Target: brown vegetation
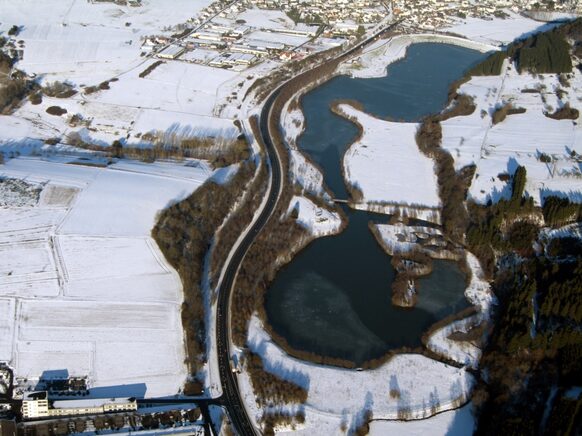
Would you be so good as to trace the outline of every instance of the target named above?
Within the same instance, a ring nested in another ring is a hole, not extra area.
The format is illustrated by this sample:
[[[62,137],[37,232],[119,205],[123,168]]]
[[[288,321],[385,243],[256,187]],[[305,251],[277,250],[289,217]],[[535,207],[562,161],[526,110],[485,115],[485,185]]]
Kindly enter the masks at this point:
[[[29,84],[26,80],[19,78],[15,79],[9,79],[0,84],[0,114],[6,114],[16,107],[21,100],[25,97],[29,88]]]
[[[405,308],[411,308],[415,306],[418,300],[419,284],[415,279],[422,276],[430,274],[432,270],[432,258],[426,253],[418,249],[406,253],[396,254],[392,257],[391,262],[394,269],[395,275],[392,285],[392,296],[391,300],[393,305]],[[370,224],[369,226],[377,240],[381,241],[381,236],[379,235],[376,227]],[[380,245],[383,245],[382,241]]]
[[[55,81],[46,85],[42,88],[42,93],[48,97],[59,98],[69,98],[76,94],[77,92],[71,84],[66,82]]]
[[[204,274],[204,261],[211,244],[215,231],[228,214],[231,208],[254,173],[254,163],[244,163],[230,181],[222,185],[209,180],[186,199],[164,210],[151,233],[167,260],[179,273],[183,285],[184,299],[182,306],[182,323],[184,328],[188,362],[192,374],[196,375],[206,360],[206,338],[204,304],[202,289],[202,282]]]
[[[406,272],[396,273],[396,274],[391,286],[392,292],[391,302],[395,306],[406,308],[411,308],[415,306],[417,301],[418,284],[415,280],[415,277]]]
[[[492,124],[495,125],[505,120],[507,116],[515,114],[519,114],[527,112],[525,108],[517,107],[519,108],[513,107],[512,103],[507,103],[502,106],[496,109],[492,116]]]
[[[487,325],[485,322],[481,322],[481,323],[471,327],[466,332],[460,331],[455,331],[448,335],[448,339],[456,341],[465,342],[472,342],[480,345],[482,340],[486,333],[487,329]]]
[[[248,350],[244,355],[245,368],[251,380],[256,397],[256,403],[262,407],[267,406],[282,405],[294,403],[301,404],[305,403],[307,399],[307,390],[296,384],[283,379],[264,369],[263,362],[260,356]]]
[[[457,94],[455,99],[453,101],[452,106],[441,113],[440,117],[440,121],[444,121],[454,117],[461,116],[467,116],[472,114],[476,109],[476,105],[475,105],[472,97],[465,94]]]
[[[214,245],[210,258],[210,274],[209,279],[210,287],[213,288],[216,284],[222,268],[230,251],[243,231],[251,222],[254,214],[258,208],[266,192],[267,184],[267,168],[263,161],[252,183],[247,190],[247,198],[243,198],[243,203],[231,214],[215,236]],[[254,119],[253,123],[256,123],[256,119]]]
[[[364,436],[368,434],[370,430],[369,425],[369,424],[373,418],[373,413],[371,410],[367,410],[362,418],[362,423],[354,429],[354,435],[359,436]]]
[[[420,277],[431,273],[433,264],[432,259],[429,255],[419,250],[415,250],[404,254],[396,254],[391,258],[391,263],[395,271],[404,273],[408,272],[412,277]]]
[[[305,413],[301,410],[293,414],[280,411],[273,411],[265,412],[261,417],[259,421],[263,426],[263,436],[275,436],[275,428],[278,426],[284,426],[289,427],[293,430],[295,430],[297,424],[303,424],[305,421]]]
[[[46,112],[51,115],[58,116],[59,116],[63,115],[67,113],[67,111],[66,109],[59,106],[51,106],[46,109]]]
[[[116,140],[111,147],[89,143],[82,139],[78,132],[72,132],[67,135],[67,141],[69,145],[106,154],[116,158],[122,157],[139,160],[145,162],[153,162],[159,159],[175,159],[179,160],[189,158],[209,160],[210,164],[216,167],[227,166],[248,159],[250,155],[250,150],[245,138],[243,137],[230,141],[222,141],[211,138],[196,138],[182,139],[178,137],[164,138],[163,135],[145,134],[140,137],[151,146],[125,146]]]
[[[435,162],[439,191],[439,195],[442,205],[442,210],[441,214],[444,234],[456,243],[462,243],[468,220],[468,216],[464,201],[475,170],[475,166],[466,167],[457,173],[454,167],[454,160],[448,152],[440,147],[442,140],[442,128],[440,122],[443,118],[439,115],[432,115],[425,118],[420,125],[416,136],[416,140],[420,150],[427,156],[432,158]]]
[[[238,309],[232,313],[232,327],[233,341],[242,346],[246,343],[247,327],[252,314],[257,310],[262,319],[267,319],[264,310],[263,297],[268,286],[272,281],[278,268],[288,261],[301,245],[301,241],[306,241],[310,238],[308,232],[291,218],[287,218],[282,221],[278,219],[284,212],[278,208],[269,222],[248,251],[242,264],[237,277],[233,297],[233,306]],[[288,198],[282,207],[287,208],[289,202]]]
[[[38,92],[30,94],[29,99],[32,105],[38,105],[42,103],[42,94],[41,92]]]
[[[159,61],[159,60],[150,65],[144,70],[140,73],[139,72],[139,76],[140,78],[144,78],[146,77],[155,69],[160,65],[166,62],[162,61]]]
[[[576,108],[572,108],[568,102],[564,106],[558,109],[553,113],[544,113],[546,117],[551,118],[557,120],[562,120],[566,119],[573,120],[577,120],[579,116],[579,112]]]

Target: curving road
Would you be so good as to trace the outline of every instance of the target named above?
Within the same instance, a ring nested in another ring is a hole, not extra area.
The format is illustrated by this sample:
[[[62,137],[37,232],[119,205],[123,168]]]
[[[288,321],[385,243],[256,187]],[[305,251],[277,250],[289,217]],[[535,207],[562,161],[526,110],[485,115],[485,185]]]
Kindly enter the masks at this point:
[[[260,132],[267,154],[271,169],[271,184],[264,207],[259,216],[239,244],[226,267],[224,275],[218,289],[218,297],[216,321],[216,334],[219,371],[223,392],[221,400],[226,406],[233,426],[240,436],[255,436],[257,431],[248,415],[240,393],[236,374],[231,371],[230,358],[230,327],[229,310],[231,293],[238,271],[246,253],[249,249],[257,235],[269,220],[276,206],[282,190],[282,170],[280,157],[277,149],[273,143],[269,128],[273,105],[281,90],[288,82],[284,82],[268,98],[265,102],[260,115],[259,124]],[[381,35],[397,25],[400,21],[383,29],[341,54],[336,59],[349,56],[357,50],[375,40]]]
[[[261,133],[271,166],[271,183],[266,203],[262,211],[239,245],[231,259],[218,290],[217,319],[216,323],[217,335],[217,351],[220,377],[223,389],[223,401],[226,405],[233,425],[240,435],[256,435],[255,428],[247,414],[239,390],[236,374],[231,371],[230,360],[230,327],[228,312],[229,308],[231,291],[239,268],[246,253],[259,232],[265,225],[276,207],[282,185],[282,176],[280,160],[268,130],[270,115],[273,104],[279,93],[280,88],[267,99],[261,112],[259,124]]]

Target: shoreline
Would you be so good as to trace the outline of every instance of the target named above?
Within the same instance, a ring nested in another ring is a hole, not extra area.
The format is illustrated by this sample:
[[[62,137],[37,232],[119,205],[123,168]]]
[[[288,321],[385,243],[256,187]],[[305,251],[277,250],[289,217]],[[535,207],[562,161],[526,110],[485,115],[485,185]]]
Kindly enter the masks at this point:
[[[351,197],[348,204],[351,209],[378,213],[386,215],[397,215],[408,218],[418,219],[440,225],[442,224],[440,211],[441,207],[429,206],[418,204],[409,204],[401,202],[385,200],[365,200],[361,189],[350,182],[346,173],[346,157],[348,153],[362,138],[364,134],[364,127],[362,123],[358,118],[347,113],[341,106],[347,105],[359,112],[373,119],[380,121],[389,121],[378,117],[365,111],[362,104],[356,101],[336,100],[330,105],[330,110],[337,115],[354,124],[358,130],[358,134],[352,143],[348,144],[342,154],[340,164],[346,190]],[[419,124],[414,122],[404,122],[403,124]]]
[[[427,43],[437,43],[453,45],[479,51],[483,53],[494,51],[501,51],[500,47],[471,40],[460,37],[442,34],[436,34],[420,33],[418,34],[403,34],[397,35],[385,40],[381,40],[366,51],[351,59],[351,65],[344,61],[339,67],[337,71],[339,75],[347,75],[353,78],[376,78],[386,76],[388,67],[393,63],[405,58],[409,47],[414,44]],[[357,59],[360,63],[358,64],[354,63]]]
[[[341,74],[346,74],[346,66],[356,58],[365,57],[370,51],[357,53],[342,62],[338,63],[336,68],[324,70],[324,74],[288,96],[278,120],[279,126],[278,131],[281,141],[280,146],[286,147],[287,157],[291,160],[291,153],[296,152],[303,156],[306,162],[324,177],[322,172],[296,144],[306,128],[306,119],[302,120],[300,128],[294,131],[296,137],[290,141],[287,137],[284,121],[287,116],[298,109],[304,115],[303,97],[309,92]],[[336,371],[340,368],[356,368],[355,362],[339,361],[322,355],[297,350],[290,346],[287,341],[276,333],[267,318],[264,303],[254,316],[262,325],[262,330],[269,338],[268,342],[275,346],[283,353],[281,363],[285,365],[297,361],[315,368],[327,371]],[[440,352],[424,344],[421,337],[421,345],[413,349],[403,348],[388,350],[383,355],[362,364],[364,368],[369,370],[364,373],[373,373],[377,369],[393,364],[412,355],[421,355],[436,363],[459,368],[471,368],[464,362],[458,362],[452,354]],[[471,44],[471,48],[479,47],[482,52],[500,49],[495,47],[469,41],[462,38],[438,35],[400,35],[381,41],[381,47],[393,40],[406,42],[402,56],[406,55],[406,48],[415,43],[428,42],[457,43],[453,45],[464,45]],[[455,398],[456,401],[449,402],[445,401],[438,405],[436,411],[421,407],[425,410],[395,411],[391,413],[382,412],[381,417],[387,416],[393,419],[426,419],[442,411],[455,409],[469,401],[471,388],[469,387],[464,396]],[[359,204],[351,201],[349,207],[356,210],[370,210],[382,212],[396,209],[406,216],[408,207],[397,204]],[[440,208],[429,208],[421,213],[421,219],[431,222],[441,223]],[[297,247],[295,247],[294,253],[286,258],[283,265],[279,264],[274,270],[278,271],[296,255]],[[382,73],[386,76],[386,67],[402,58],[398,57],[384,62]],[[311,235],[309,242],[303,240],[298,244],[304,246],[297,251],[307,248],[310,242],[318,238]],[[431,334],[435,325],[429,327],[423,336]],[[247,330],[247,342],[253,340],[251,332]],[[473,291],[467,286],[465,290],[465,297]],[[364,70],[368,72],[374,67],[368,64]],[[262,355],[266,350],[261,347],[257,352]],[[344,181],[346,188],[350,187],[344,174]],[[326,191],[325,180],[323,178],[322,191]],[[293,172],[289,174],[291,180],[297,175]],[[350,146],[346,146],[341,162]],[[447,326],[455,327],[455,323],[448,323]],[[456,313],[457,318],[464,313]],[[268,353],[263,357],[269,360]],[[358,374],[352,370],[349,374]],[[295,116],[291,115],[291,122]],[[277,364],[275,360],[270,364]],[[409,416],[406,412],[412,412]]]
[[[300,153],[309,165],[313,165],[314,169],[323,175],[323,171],[297,146],[297,141],[305,131],[307,124],[303,114],[303,97],[309,92],[337,76],[345,73],[346,63],[355,58],[364,56],[378,48],[373,48],[338,64],[337,68],[326,75],[315,80],[293,94],[283,106],[283,110],[280,119],[281,136],[287,152],[290,158],[292,152]],[[440,208],[420,207],[388,202],[382,203],[374,202],[360,203],[352,200],[349,204],[350,209],[374,212],[388,215],[397,213],[403,216],[408,216],[441,225]],[[393,41],[405,41],[404,49],[415,43],[429,42],[454,43],[458,45],[477,47],[483,52],[499,48],[453,36],[426,34],[416,35],[396,35],[387,40],[382,40],[382,46]],[[285,339],[276,334],[268,321],[268,317],[261,317],[265,323],[265,329],[282,349],[291,356],[302,358],[315,363],[329,363],[335,359],[314,353],[297,350],[290,346]],[[302,115],[300,130],[292,138],[288,138],[284,122],[286,117],[296,110],[300,111]],[[403,348],[389,350],[378,358],[362,363],[363,367],[372,368],[382,365],[377,361],[386,361],[396,354],[402,354]],[[339,100],[332,103],[330,109],[338,115],[355,124],[358,128],[361,136],[363,132],[363,126],[341,110],[340,104],[348,102]],[[342,165],[346,190],[353,197],[353,187],[347,182]],[[392,63],[402,59],[398,57],[384,61],[384,71]],[[356,367],[357,363],[344,361],[339,367]],[[314,240],[321,236],[311,235],[310,242],[302,244],[304,250]],[[322,185],[322,193],[329,193],[324,179]],[[431,349],[425,346],[421,346],[422,350],[434,355]],[[343,151],[342,163],[346,153],[350,148],[352,144]],[[442,360],[450,360],[447,356],[439,355]],[[345,223],[338,233],[344,230]],[[293,260],[288,258],[287,264]],[[402,55],[406,56],[406,49]]]

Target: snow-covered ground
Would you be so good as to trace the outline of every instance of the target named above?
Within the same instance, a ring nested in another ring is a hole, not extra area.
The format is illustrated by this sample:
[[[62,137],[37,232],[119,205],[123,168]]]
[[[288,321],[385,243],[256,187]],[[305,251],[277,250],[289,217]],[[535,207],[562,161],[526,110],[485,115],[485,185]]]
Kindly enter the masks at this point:
[[[291,200],[289,207],[288,213],[292,213],[295,209],[298,213],[297,222],[310,231],[313,236],[318,237],[334,234],[340,230],[342,223],[342,219],[338,213],[325,208],[320,207],[307,198],[302,196],[294,196]]]
[[[289,103],[287,103],[284,108],[281,115],[281,125],[284,132],[287,143],[292,149],[296,149],[297,147],[296,141],[303,132],[305,128],[305,121],[303,113],[300,107],[289,108]]]
[[[413,436],[438,435],[457,436],[468,436],[473,434],[474,426],[474,418],[472,414],[472,405],[470,403],[456,410],[441,413],[428,420],[402,422],[373,420],[370,425],[369,436],[383,436],[390,435]]]
[[[417,249],[419,250],[423,249],[419,242],[426,240],[440,241],[443,232],[439,229],[421,226],[408,226],[402,223],[394,224],[373,224],[382,240],[383,246],[390,255],[408,253]]]
[[[46,371],[66,370],[72,376],[89,376],[92,386],[113,387],[109,392],[116,395],[136,395],[159,396],[176,394],[182,386],[187,373],[184,361],[183,330],[180,319],[182,288],[179,276],[167,263],[150,235],[159,211],[190,194],[212,174],[204,162],[197,165],[158,163],[148,165],[126,161],[106,168],[64,164],[59,161],[20,156],[0,167],[0,177],[24,180],[35,188],[23,191],[26,202],[6,204],[0,207],[0,248],[3,260],[0,270],[0,333],[0,358],[13,364],[17,376],[35,380]],[[42,190],[35,202],[34,195],[37,187]]]
[[[17,39],[25,42],[24,58],[19,64],[19,68],[23,68],[27,71],[45,75],[47,80],[64,79],[87,85],[97,84],[141,63],[140,54],[141,37],[157,33],[162,33],[171,26],[184,22],[213,1],[211,0],[178,0],[173,2],[170,8],[164,0],[144,0],[141,7],[122,6],[111,3],[59,0],[48,2],[3,0],[0,5],[2,10],[2,22],[0,29],[6,31],[13,25],[24,26]]]
[[[482,269],[477,258],[471,252],[466,252],[466,261],[471,273],[471,280],[465,291],[465,295],[471,304],[478,308],[478,312],[474,315],[453,322],[432,332],[427,342],[426,346],[431,350],[436,353],[461,364],[474,368],[478,366],[479,359],[481,355],[481,350],[479,346],[473,343],[466,341],[457,341],[449,339],[449,335],[454,332],[466,332],[483,322],[488,323],[491,313],[491,309],[493,305],[497,304],[497,300],[491,289],[490,285],[484,278]]]
[[[363,414],[370,409],[375,419],[397,419],[406,416],[410,419],[426,418],[438,412],[452,409],[465,402],[474,382],[473,377],[463,368],[456,368],[417,354],[399,354],[377,369],[364,371],[348,370],[314,364],[291,358],[272,341],[257,317],[252,318],[249,329],[248,345],[251,350],[260,354],[264,360],[265,369],[308,389],[308,398],[304,407],[306,418],[305,425],[297,430],[297,434],[340,434],[342,422],[352,429],[359,425]],[[245,403],[255,419],[260,416],[247,375],[243,373],[240,378]]]
[[[362,78],[370,78],[386,76],[388,66],[392,63],[405,57],[409,46],[416,43],[423,43],[432,42],[452,44],[484,52],[499,50],[498,47],[485,43],[477,42],[458,37],[444,35],[426,34],[416,34],[412,35],[399,35],[386,39],[380,39],[364,49],[363,53],[340,66],[337,71],[342,74],[348,74],[353,77]]]
[[[281,124],[288,147],[290,171],[295,183],[301,187],[306,191],[314,195],[323,195],[325,191],[324,184],[324,177],[321,170],[300,151],[297,145],[297,140],[303,132],[305,128],[305,121],[303,113],[300,107],[289,110],[290,103],[287,103],[283,109],[281,119]]]
[[[78,132],[86,142],[107,145],[117,139],[124,138],[131,144],[142,144],[141,136],[147,133],[154,134],[168,143],[185,138],[197,137],[212,137],[233,138],[239,134],[231,120],[213,116],[217,100],[217,89],[225,83],[236,78],[236,73],[215,69],[201,65],[182,63],[162,64],[145,78],[138,78],[140,69],[121,74],[118,81],[109,83],[110,89],[87,95],[79,93],[68,99],[44,97],[42,103],[36,105],[26,102],[9,118],[1,121],[3,127],[12,129],[11,139],[64,137],[72,132]],[[67,110],[67,114],[60,116],[48,115],[45,110],[51,106],[58,106]],[[89,122],[88,127],[71,125],[70,120],[73,115],[78,115]],[[191,81],[192,76],[201,78]]]
[[[546,228],[542,229],[539,236],[540,240],[547,241],[556,238],[563,238],[570,237],[582,239],[582,223],[574,223],[556,229]]]
[[[513,175],[518,165],[525,166],[527,171],[526,193],[539,205],[544,197],[549,194],[568,196],[576,201],[582,199],[582,174],[579,163],[572,157],[571,152],[582,153],[582,127],[577,120],[556,120],[546,117],[543,113],[552,113],[567,103],[582,111],[582,104],[579,97],[582,93],[582,73],[575,71],[568,87],[560,84],[556,75],[540,75],[520,74],[506,61],[502,74],[498,76],[475,77],[460,87],[460,92],[472,96],[477,108],[470,116],[455,117],[443,122],[443,146],[454,156],[456,169],[471,164],[477,164],[477,169],[469,193],[470,198],[482,203],[509,197],[511,190],[510,184],[497,177],[501,174]],[[526,108],[526,113],[510,115],[503,121],[493,126],[491,119],[491,114],[504,103],[512,103],[514,107]],[[549,164],[540,160],[542,153],[553,159]],[[560,98],[555,94],[560,89],[566,93]],[[523,92],[523,90],[537,90],[541,92]]]
[[[107,145],[119,138],[133,144],[141,144],[143,133],[151,133],[170,141],[194,136],[233,138],[239,133],[232,120],[248,116],[242,105],[246,92],[255,80],[266,75],[281,64],[278,60],[266,59],[251,67],[224,69],[177,60],[165,60],[145,77],[138,76],[158,60],[141,48],[144,39],[153,35],[170,36],[181,31],[187,20],[196,17],[213,0],[175,1],[170,7],[162,0],[144,0],[141,7],[122,6],[111,3],[56,0],[39,4],[30,0],[1,0],[0,5],[2,12],[0,31],[4,33],[13,25],[21,26],[17,46],[24,54],[15,67],[35,76],[42,85],[56,81],[67,81],[78,91],[109,80],[109,87],[89,94],[80,92],[69,98],[59,99],[44,97],[42,103],[36,106],[27,102],[14,114],[21,126],[9,123],[10,128],[18,127],[20,136],[44,139],[78,132],[86,142]],[[299,46],[309,41],[308,37],[278,33],[282,29],[293,29],[297,27],[283,12],[251,8],[240,14],[210,17],[213,23],[233,27],[237,26],[237,20],[244,20],[252,31],[244,37],[248,40]],[[69,125],[68,120],[76,113],[91,124],[86,127]],[[192,60],[210,57],[207,50],[197,48],[186,56]],[[63,107],[69,112],[62,116],[48,115],[45,111],[51,105]],[[331,47],[330,43],[322,39],[311,45],[311,49],[318,51]],[[220,56],[218,51],[213,51],[212,57]]]
[[[501,45],[509,43],[518,38],[527,36],[533,32],[549,28],[550,26],[510,11],[506,11],[510,17],[504,18],[483,19],[473,18],[459,19],[457,23],[450,27],[441,30],[464,36],[473,41],[482,42],[486,44]]]
[[[340,104],[339,109],[345,116],[353,119],[363,127],[363,135],[346,152],[343,159],[344,174],[348,183],[362,191],[364,203],[385,203],[437,208],[440,204],[433,161],[421,153],[416,143],[415,136],[417,128],[417,123],[400,123],[381,120],[360,111],[347,104]]]
[[[79,132],[84,141],[105,145],[122,138],[131,143],[140,144],[143,133],[155,133],[166,139],[198,136],[233,138],[239,133],[232,123],[232,112],[225,119],[220,116],[221,109],[228,104],[226,100],[246,77],[240,73],[182,62],[168,61],[155,69],[146,77],[140,79],[139,74],[154,63],[154,59],[141,56],[142,37],[154,34],[172,34],[175,26],[198,14],[212,0],[176,1],[169,8],[163,0],[144,0],[141,7],[126,7],[113,4],[62,0],[49,2],[15,1],[4,0],[1,4],[2,16],[1,30],[6,31],[15,23],[23,28],[16,39],[23,42],[23,57],[16,67],[36,76],[42,84],[65,80],[79,91],[86,86],[96,86],[115,77],[117,81],[108,83],[110,88],[87,94],[78,93],[72,97],[63,99],[44,97],[42,103],[36,106],[27,102],[13,114],[17,120],[1,120],[2,128],[17,129],[16,137],[38,138],[42,139],[64,136],[74,131]],[[75,113],[90,121],[88,128],[69,126],[68,121]],[[53,105],[63,107],[69,112],[62,116],[53,116],[46,113],[46,108]]]

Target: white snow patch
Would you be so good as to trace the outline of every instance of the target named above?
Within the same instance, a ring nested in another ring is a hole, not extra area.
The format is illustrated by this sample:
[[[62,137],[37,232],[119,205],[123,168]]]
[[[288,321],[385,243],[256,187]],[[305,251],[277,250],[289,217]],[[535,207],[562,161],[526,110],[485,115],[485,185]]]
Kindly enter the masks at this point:
[[[265,28],[268,29],[272,28],[291,29],[295,27],[294,23],[282,10],[270,10],[255,8],[249,8],[237,17],[246,21],[246,25],[261,29]]]
[[[484,321],[480,313],[463,319],[455,321],[448,325],[438,329],[431,333],[427,346],[430,350],[438,354],[446,357],[458,363],[465,365],[474,369],[478,367],[479,360],[481,356],[481,349],[476,345],[468,341],[459,341],[448,338],[452,333],[457,332],[467,333],[473,327]]]
[[[432,160],[421,153],[416,143],[415,136],[418,125],[414,123],[400,123],[381,120],[364,113],[346,104],[340,104],[339,109],[349,118],[354,118],[363,128],[363,135],[346,152],[343,159],[344,174],[349,184],[362,190],[364,203],[386,203],[438,208],[440,204],[437,188],[438,184]]]
[[[338,232],[341,227],[342,221],[340,215],[336,212],[318,206],[309,199],[302,196],[295,195],[292,199],[289,206],[288,214],[294,210],[298,210],[298,215],[297,222],[307,229],[314,236],[319,237],[333,234]]]
[[[544,30],[550,27],[532,19],[523,16],[510,11],[506,11],[509,15],[507,19],[496,18],[488,19],[470,18],[460,20],[452,26],[441,29],[444,31],[455,33],[466,37],[473,41],[482,42],[488,44],[501,45],[513,42],[516,38],[525,37],[532,33]]]
[[[474,77],[460,87],[460,92],[472,96],[477,107],[472,115],[452,118],[443,122],[443,137],[442,146],[449,151],[455,160],[455,167],[459,169],[466,165],[475,164],[477,168],[469,193],[470,198],[483,204],[490,200],[494,202],[510,196],[511,184],[497,177],[501,174],[513,175],[518,165],[526,166],[527,172],[526,193],[533,198],[536,205],[541,205],[544,197],[548,195],[568,196],[575,201],[582,200],[582,173],[578,162],[571,152],[582,153],[582,127],[579,122],[568,120],[556,120],[546,117],[544,113],[551,113],[568,102],[575,108],[582,110],[578,95],[582,95],[582,73],[575,71],[569,87],[560,86],[556,75],[539,75],[519,74],[506,61],[501,76]],[[491,115],[497,107],[510,102],[516,107],[526,108],[526,113],[510,115],[502,122],[492,126]],[[552,162],[543,162],[539,159],[542,153],[552,158]],[[560,100],[556,95],[556,89],[563,89],[566,93]],[[541,92],[535,93],[521,91],[535,89]]]
[[[471,280],[465,291],[465,295],[472,305],[477,306],[479,310],[477,314],[471,316],[451,323],[432,332],[427,342],[427,347],[434,352],[449,358],[457,362],[472,368],[477,368],[481,353],[481,349],[475,344],[465,341],[457,341],[449,339],[449,335],[454,332],[467,332],[473,327],[483,322],[489,322],[491,311],[491,306],[497,304],[497,300],[491,289],[490,284],[484,279],[482,269],[477,258],[471,252],[466,252],[466,260],[471,272]]]
[[[290,159],[289,163],[291,172],[295,182],[308,192],[309,192],[315,195],[320,195],[324,193],[324,178],[322,172],[312,163],[298,150],[294,149],[290,149],[289,152]]]
[[[377,369],[364,371],[347,370],[304,362],[290,357],[276,345],[265,331],[260,320],[253,316],[249,326],[248,344],[250,349],[262,356],[265,369],[308,389],[308,399],[305,405],[306,425],[300,432],[304,434],[312,434],[319,431],[319,423],[328,420],[336,420],[338,428],[332,433],[338,433],[341,419],[347,419],[347,423],[358,420],[363,412],[370,408],[375,419],[397,419],[404,410],[409,411],[409,419],[419,419],[428,417],[436,411],[449,410],[465,402],[474,383],[473,377],[463,368],[459,369],[417,354],[399,354]],[[241,389],[246,405],[255,419],[260,416],[247,376],[244,372],[241,377]],[[390,395],[391,390],[399,392],[400,398]]]
[[[419,236],[423,238],[436,237],[442,237],[442,231],[434,228],[422,226],[409,226],[402,223],[394,224],[373,224],[378,231],[381,237],[385,247],[390,255],[407,253],[422,247],[418,244]]]
[[[466,254],[466,261],[471,273],[471,280],[468,287],[465,291],[465,295],[472,305],[477,306],[487,319],[489,317],[492,306],[497,304],[497,299],[491,289],[489,282],[485,279],[484,274],[478,259],[475,255],[467,251]]]
[[[446,411],[428,419],[416,421],[403,422],[399,421],[385,421],[373,420],[370,424],[369,436],[399,435],[400,436],[423,436],[427,435],[436,436],[467,436],[473,434],[475,426],[475,419],[472,413],[472,404],[470,403],[457,410]]]
[[[562,238],[571,237],[575,238],[582,239],[582,223],[573,223],[556,229],[548,228],[543,228],[540,232],[539,238],[548,242],[552,239],[557,238]]]
[[[296,148],[296,142],[300,135],[305,129],[305,121],[303,113],[300,108],[295,108],[291,110],[288,109],[289,104],[287,104],[283,110],[281,125],[285,135],[285,139],[292,148]]]

